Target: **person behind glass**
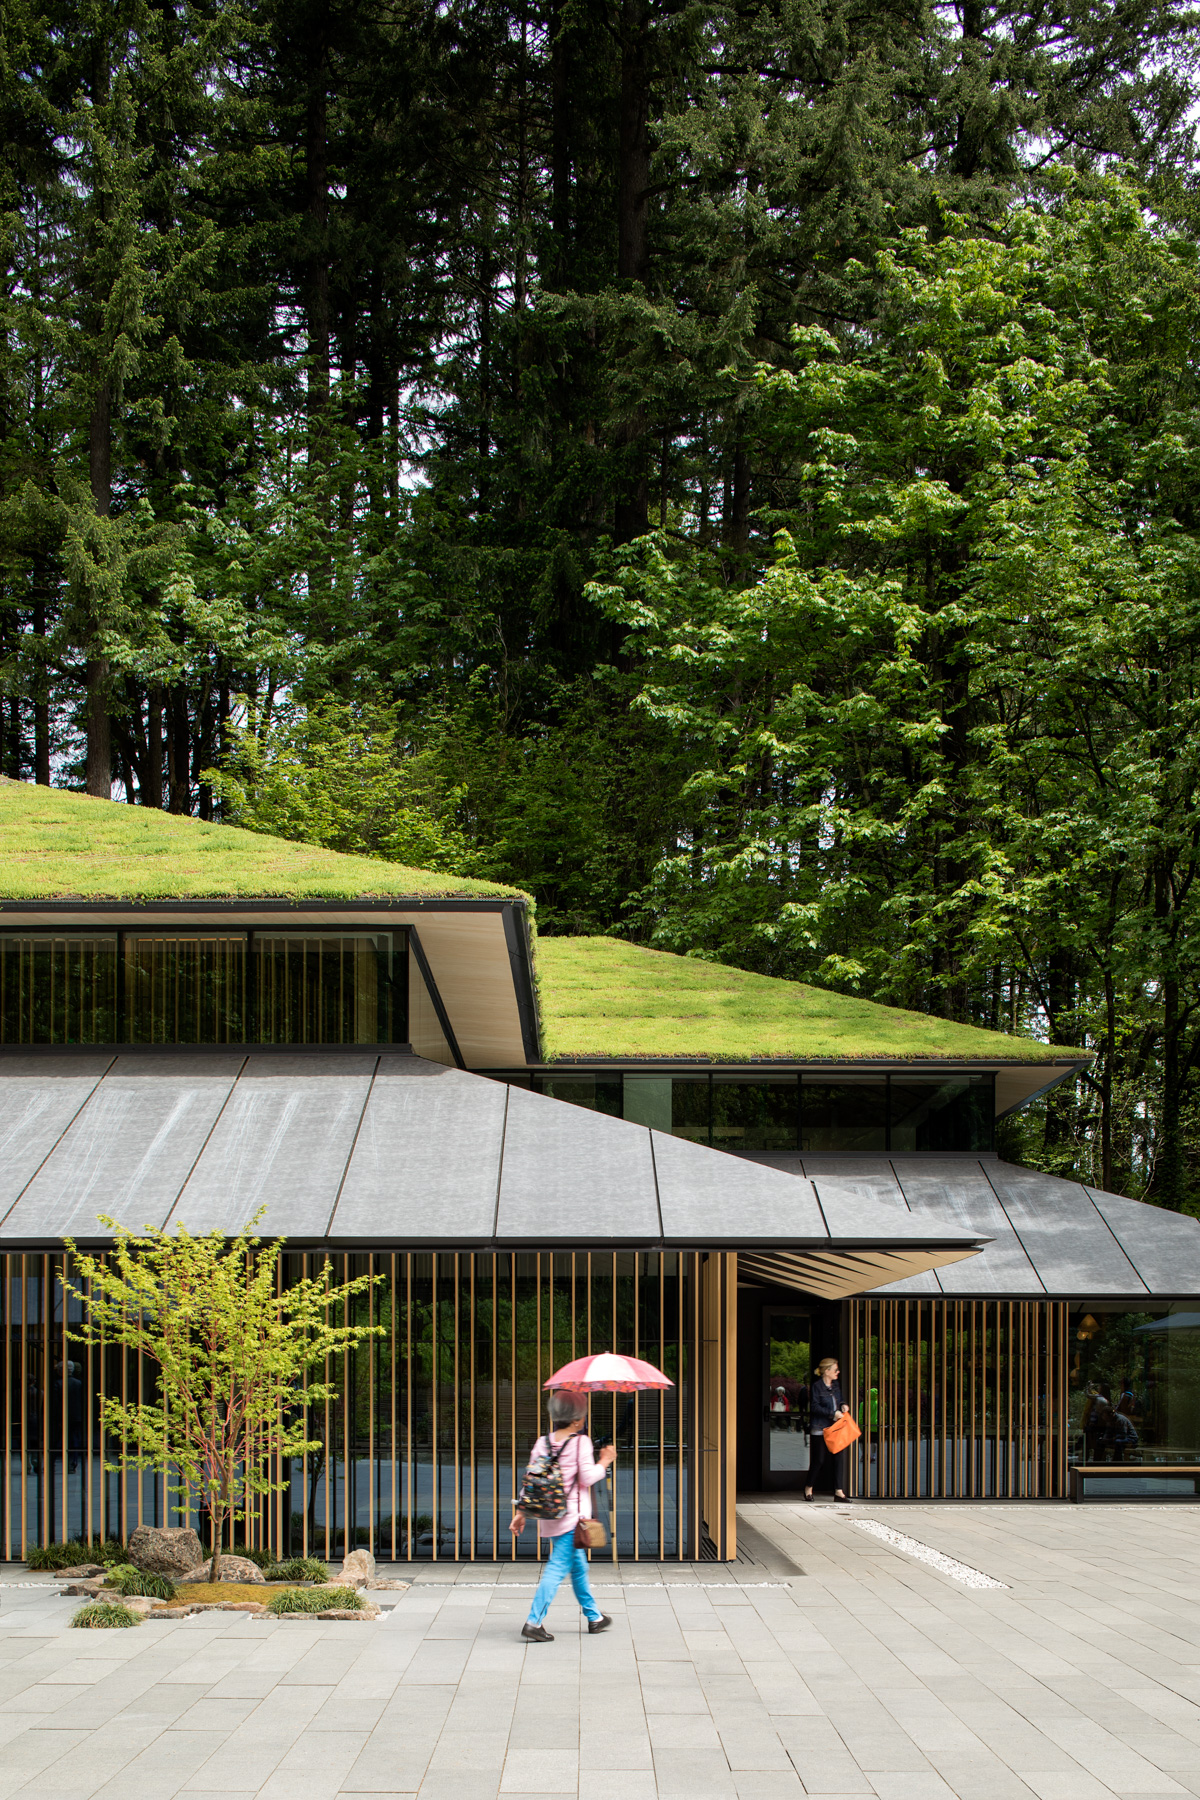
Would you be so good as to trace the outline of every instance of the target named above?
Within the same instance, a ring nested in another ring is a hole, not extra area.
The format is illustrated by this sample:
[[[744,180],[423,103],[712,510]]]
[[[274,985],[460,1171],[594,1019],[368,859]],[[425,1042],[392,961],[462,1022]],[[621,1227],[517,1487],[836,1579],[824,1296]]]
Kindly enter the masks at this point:
[[[563,1445],[559,1463],[567,1502],[565,1514],[556,1520],[538,1519],[539,1536],[551,1540],[551,1546],[521,1637],[534,1642],[551,1642],[554,1637],[544,1627],[543,1621],[562,1580],[570,1574],[573,1591],[587,1619],[589,1635],[601,1632],[611,1624],[611,1618],[601,1612],[591,1589],[586,1552],[573,1541],[578,1519],[593,1517],[590,1489],[604,1478],[606,1470],[615,1461],[616,1451],[611,1445],[601,1451],[599,1459],[595,1459],[590,1438],[583,1432],[587,1405],[585,1394],[557,1389],[549,1395],[548,1406],[551,1430],[534,1444],[529,1464]],[[526,1515],[515,1509],[509,1529],[518,1537],[526,1524]]]
[[[846,1451],[832,1452],[825,1447],[823,1431],[850,1410],[844,1402],[838,1381],[839,1367],[836,1359],[826,1357],[819,1362],[810,1392],[810,1483],[804,1490],[805,1501],[813,1502],[813,1484],[829,1461],[832,1465],[835,1501],[846,1502],[848,1498],[844,1491]]]

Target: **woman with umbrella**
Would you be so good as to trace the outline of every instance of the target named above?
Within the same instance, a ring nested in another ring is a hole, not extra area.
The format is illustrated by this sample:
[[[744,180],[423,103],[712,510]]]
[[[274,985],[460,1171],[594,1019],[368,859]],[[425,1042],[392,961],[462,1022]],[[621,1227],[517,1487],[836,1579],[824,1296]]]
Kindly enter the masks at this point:
[[[534,1444],[525,1481],[515,1507],[510,1530],[519,1536],[535,1505],[539,1535],[551,1541],[551,1548],[521,1636],[532,1643],[554,1641],[544,1624],[546,1613],[565,1576],[570,1575],[574,1593],[588,1622],[588,1634],[603,1632],[612,1620],[600,1610],[590,1584],[585,1546],[604,1541],[603,1530],[592,1523],[591,1488],[601,1481],[617,1456],[610,1444],[596,1458],[585,1427],[589,1391],[635,1391],[673,1385],[659,1371],[635,1358],[602,1355],[576,1359],[548,1379],[550,1430]]]

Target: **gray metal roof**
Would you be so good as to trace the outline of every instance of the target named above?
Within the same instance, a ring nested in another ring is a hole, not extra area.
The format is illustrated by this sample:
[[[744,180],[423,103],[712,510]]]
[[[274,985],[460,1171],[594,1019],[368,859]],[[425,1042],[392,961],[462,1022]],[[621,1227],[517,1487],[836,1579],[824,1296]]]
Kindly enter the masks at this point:
[[[921,1221],[926,1229],[956,1225],[989,1240],[978,1256],[874,1289],[882,1295],[1057,1297],[1143,1296],[1184,1297],[1200,1294],[1200,1220],[990,1158],[984,1158],[779,1155],[750,1159],[811,1182],[833,1230],[839,1205],[866,1202]]]
[[[191,1231],[236,1230],[262,1205],[264,1233],[345,1248],[781,1248],[821,1256],[822,1279],[847,1293],[863,1286],[863,1272],[882,1278],[975,1253],[982,1234],[849,1194],[820,1199],[811,1181],[411,1055],[369,1052],[343,1054],[128,1052],[111,1057],[65,1053],[0,1056],[0,1249],[103,1240],[96,1216],[104,1212],[132,1231],[184,1222]],[[871,1261],[830,1265],[830,1257],[869,1249]]]

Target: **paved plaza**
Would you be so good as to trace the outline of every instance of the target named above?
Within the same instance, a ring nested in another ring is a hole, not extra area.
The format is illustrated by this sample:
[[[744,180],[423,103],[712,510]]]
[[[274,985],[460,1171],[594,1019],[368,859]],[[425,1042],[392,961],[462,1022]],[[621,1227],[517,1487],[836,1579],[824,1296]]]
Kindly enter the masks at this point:
[[[75,1605],[14,1565],[0,1565],[0,1800],[257,1796],[293,1800],[381,1794],[452,1800],[574,1795],[582,1800],[871,1795],[887,1800],[1082,1800],[1200,1794],[1200,1511],[1184,1506],[807,1507],[789,1502],[743,1506],[744,1558],[735,1566],[598,1568],[612,1631],[588,1638],[566,1588],[550,1613],[553,1645],[524,1645],[517,1636],[533,1584],[529,1568],[427,1567],[378,1623],[316,1623],[215,1613],[126,1631],[82,1634],[65,1628]],[[954,1562],[934,1567],[859,1525],[873,1519]],[[973,1570],[1004,1586],[968,1585]]]

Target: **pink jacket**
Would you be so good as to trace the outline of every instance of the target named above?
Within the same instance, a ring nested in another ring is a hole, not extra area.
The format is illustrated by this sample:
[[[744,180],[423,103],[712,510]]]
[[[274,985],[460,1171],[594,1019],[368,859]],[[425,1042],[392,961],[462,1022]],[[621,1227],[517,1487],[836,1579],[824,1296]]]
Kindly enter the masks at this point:
[[[567,1441],[558,1460],[566,1494],[567,1510],[563,1517],[555,1520],[538,1520],[539,1537],[556,1537],[573,1530],[579,1519],[593,1517],[590,1488],[604,1478],[605,1470],[595,1459],[590,1438],[582,1433],[576,1433]],[[537,1440],[531,1453],[530,1463],[557,1447],[544,1435]]]

